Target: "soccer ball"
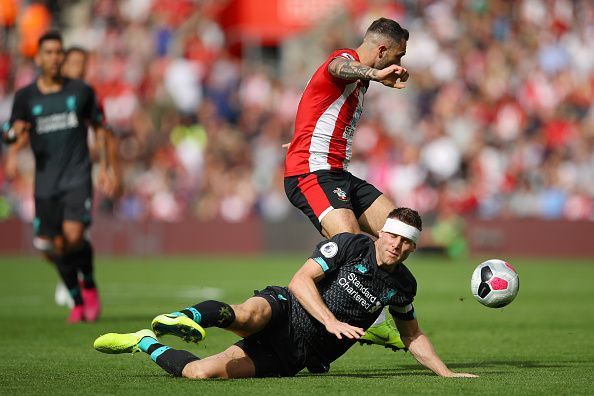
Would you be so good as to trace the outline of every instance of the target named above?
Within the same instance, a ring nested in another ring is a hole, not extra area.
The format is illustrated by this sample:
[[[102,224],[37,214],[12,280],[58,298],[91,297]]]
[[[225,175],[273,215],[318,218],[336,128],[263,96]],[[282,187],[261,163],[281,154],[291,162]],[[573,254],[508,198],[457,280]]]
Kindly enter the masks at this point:
[[[496,308],[504,307],[513,301],[517,294],[519,289],[519,278],[514,268],[506,262],[498,259],[490,259],[478,265],[472,274],[471,283],[471,288],[473,296],[482,304],[489,307]]]

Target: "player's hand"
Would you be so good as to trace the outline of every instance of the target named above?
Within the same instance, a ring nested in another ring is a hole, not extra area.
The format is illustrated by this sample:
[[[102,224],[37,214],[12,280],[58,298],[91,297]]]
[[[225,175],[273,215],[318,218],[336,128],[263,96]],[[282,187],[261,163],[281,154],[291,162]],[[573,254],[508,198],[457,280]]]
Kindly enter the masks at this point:
[[[122,195],[123,189],[121,177],[118,172],[116,172],[112,171],[111,173],[110,171],[111,181],[111,185],[112,195],[109,197],[113,199],[120,197]]]
[[[118,177],[113,172],[101,166],[98,175],[98,186],[101,192],[109,198],[115,198],[121,191],[121,183]]]
[[[392,65],[382,69],[376,71],[373,76],[374,81],[377,81],[388,87],[401,89],[406,87],[405,83],[408,79],[409,75],[407,69],[401,66],[396,65]]]
[[[5,167],[5,172],[6,178],[10,181],[14,180],[18,175],[18,157],[16,153],[12,153],[8,152],[10,153],[6,156]]]
[[[110,195],[110,185],[108,173],[107,169],[100,167],[97,177],[97,182],[99,190],[104,194],[108,196]]]
[[[2,141],[7,144],[11,144],[15,143],[21,139],[25,133],[27,133],[31,126],[30,124],[24,121],[20,120],[16,120],[11,124],[7,122],[2,125],[1,132]]]
[[[350,339],[358,339],[365,334],[364,329],[350,325],[350,324],[335,320],[325,325],[327,331],[335,335],[338,339],[342,339],[344,335],[345,336]]]
[[[462,373],[454,372],[450,371],[448,374],[444,375],[443,376],[443,377],[458,378],[476,378],[479,376],[469,373]]]

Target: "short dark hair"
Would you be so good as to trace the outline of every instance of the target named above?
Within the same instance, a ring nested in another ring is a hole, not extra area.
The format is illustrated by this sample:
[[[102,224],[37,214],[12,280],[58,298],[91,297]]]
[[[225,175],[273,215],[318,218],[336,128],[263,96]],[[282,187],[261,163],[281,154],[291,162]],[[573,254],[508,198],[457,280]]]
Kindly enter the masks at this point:
[[[88,52],[85,48],[78,46],[71,46],[65,51],[64,56],[66,59],[70,54],[78,52],[79,53],[86,57],[88,56]]]
[[[386,18],[379,18],[372,23],[367,30],[366,35],[369,33],[375,33],[384,35],[391,38],[397,43],[399,43],[403,40],[408,42],[409,36],[409,30],[402,28],[400,24],[393,20]]]
[[[49,41],[56,40],[60,42],[61,43],[63,42],[62,37],[62,35],[57,31],[53,30],[45,33],[38,39],[38,48],[40,48],[45,41]]]
[[[420,231],[422,231],[422,220],[418,212],[412,209],[404,207],[400,207],[395,209],[388,214],[388,218],[397,219],[407,224],[416,228]]]

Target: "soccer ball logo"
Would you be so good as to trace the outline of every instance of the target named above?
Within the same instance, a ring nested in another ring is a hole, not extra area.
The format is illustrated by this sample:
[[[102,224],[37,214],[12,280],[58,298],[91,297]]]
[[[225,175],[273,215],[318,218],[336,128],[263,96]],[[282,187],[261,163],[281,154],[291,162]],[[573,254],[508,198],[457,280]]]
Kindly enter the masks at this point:
[[[507,305],[513,301],[517,294],[519,289],[519,278],[513,267],[506,262],[498,259],[492,259],[484,262],[477,266],[472,275],[471,282],[471,289],[474,297],[483,305],[494,308],[499,308]]]

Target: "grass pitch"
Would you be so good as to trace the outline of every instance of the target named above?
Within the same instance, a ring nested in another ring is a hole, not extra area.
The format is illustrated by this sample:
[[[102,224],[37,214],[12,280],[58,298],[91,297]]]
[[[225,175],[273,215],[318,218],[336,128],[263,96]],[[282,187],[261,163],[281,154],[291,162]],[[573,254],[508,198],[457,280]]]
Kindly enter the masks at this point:
[[[332,366],[330,373],[316,376],[303,371],[296,378],[193,381],[170,377],[142,353],[131,355],[104,355],[93,350],[92,342],[98,335],[108,332],[129,332],[148,327],[155,314],[176,310],[206,299],[219,299],[235,304],[251,296],[253,290],[271,284],[286,285],[304,257],[277,256],[232,258],[210,257],[184,258],[97,258],[97,276],[104,304],[103,318],[96,324],[66,325],[67,310],[54,305],[53,293],[57,277],[54,270],[37,257],[22,257],[0,257],[0,351],[0,394],[141,394],[256,395],[351,394],[355,395],[412,394],[594,394],[594,261],[508,259],[519,272],[521,283],[519,296],[511,305],[502,309],[489,309],[474,301],[469,290],[470,274],[480,259],[455,262],[440,258],[420,256],[409,259],[407,264],[417,278],[419,289],[415,305],[420,323],[441,357],[452,369],[480,374],[478,379],[446,379],[437,377],[422,367],[407,353],[397,353],[375,346],[355,346]],[[235,336],[218,329],[209,329],[206,340],[199,345],[186,344],[174,338],[163,338],[163,342],[177,348],[186,348],[201,357],[218,352],[237,340]]]

